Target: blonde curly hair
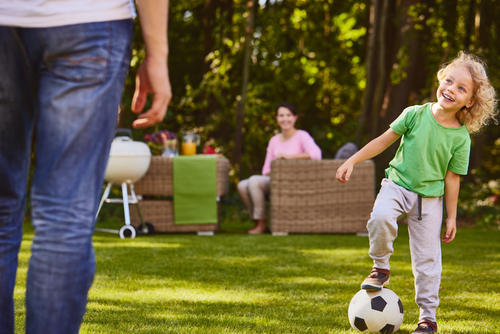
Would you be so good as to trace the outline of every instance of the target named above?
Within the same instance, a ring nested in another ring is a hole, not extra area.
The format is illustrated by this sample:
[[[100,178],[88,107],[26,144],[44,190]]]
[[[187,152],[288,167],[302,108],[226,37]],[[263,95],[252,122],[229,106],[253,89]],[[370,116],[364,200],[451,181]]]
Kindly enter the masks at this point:
[[[470,108],[464,107],[456,113],[457,118],[460,122],[465,124],[469,133],[473,133],[479,131],[483,125],[488,124],[492,119],[497,125],[498,121],[495,119],[496,111],[496,93],[489,80],[486,71],[486,65],[484,61],[477,56],[460,51],[455,59],[443,65],[436,75],[440,83],[452,68],[459,67],[465,68],[470,74],[474,83],[473,99],[474,103]]]

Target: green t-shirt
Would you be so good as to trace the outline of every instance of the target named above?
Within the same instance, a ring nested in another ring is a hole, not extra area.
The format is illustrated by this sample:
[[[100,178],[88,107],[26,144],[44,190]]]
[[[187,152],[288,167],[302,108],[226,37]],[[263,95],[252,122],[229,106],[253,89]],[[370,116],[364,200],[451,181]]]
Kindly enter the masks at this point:
[[[386,171],[386,177],[399,185],[424,197],[438,197],[444,195],[444,179],[448,170],[461,175],[467,175],[471,142],[470,137],[464,124],[459,128],[447,128],[438,123],[432,114],[430,102],[426,104],[408,107],[403,112],[390,126],[396,133],[402,136],[400,145],[393,160],[389,163],[390,167]]]

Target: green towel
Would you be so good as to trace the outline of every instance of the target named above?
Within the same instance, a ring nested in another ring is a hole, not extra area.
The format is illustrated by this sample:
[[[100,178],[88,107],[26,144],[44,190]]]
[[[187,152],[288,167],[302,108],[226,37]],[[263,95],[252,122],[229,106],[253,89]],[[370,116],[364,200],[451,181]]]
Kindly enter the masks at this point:
[[[208,224],[217,223],[217,161],[216,157],[197,156],[178,156],[173,158],[173,190],[174,212],[174,221],[176,225],[197,224]]]

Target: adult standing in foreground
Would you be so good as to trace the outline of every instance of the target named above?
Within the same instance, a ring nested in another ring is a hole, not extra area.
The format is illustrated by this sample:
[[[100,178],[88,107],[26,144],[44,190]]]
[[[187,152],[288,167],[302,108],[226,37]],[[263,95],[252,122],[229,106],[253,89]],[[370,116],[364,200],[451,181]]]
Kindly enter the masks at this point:
[[[133,30],[134,5],[131,0],[98,1],[94,0],[25,0],[0,3],[0,161],[0,334],[14,334],[14,310],[13,295],[20,247],[32,143],[36,142],[36,162],[31,188],[32,223],[35,229],[26,287],[26,333],[61,334],[78,333],[87,303],[87,295],[95,273],[95,258],[91,241],[95,223],[95,217],[111,143],[116,125],[117,113],[129,64]],[[153,94],[153,102],[150,109],[139,115],[132,125],[136,128],[144,128],[162,121],[171,98],[171,89],[168,74],[168,41],[167,37],[168,1],[139,0],[137,3],[147,55],[138,72],[132,110],[137,113],[142,112],[148,94]]]

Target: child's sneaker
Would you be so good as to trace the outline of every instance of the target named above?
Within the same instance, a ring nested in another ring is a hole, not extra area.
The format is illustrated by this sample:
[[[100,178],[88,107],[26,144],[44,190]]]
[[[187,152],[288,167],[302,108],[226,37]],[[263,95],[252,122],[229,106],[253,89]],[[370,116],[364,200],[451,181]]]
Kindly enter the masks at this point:
[[[389,279],[390,271],[388,270],[373,268],[369,276],[365,279],[361,285],[361,289],[369,291],[380,291],[385,285],[389,284]]]
[[[432,322],[424,319],[418,323],[418,326],[416,330],[411,333],[413,334],[432,333],[437,333],[437,324],[436,322]]]

